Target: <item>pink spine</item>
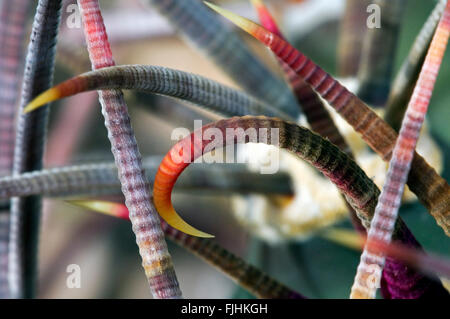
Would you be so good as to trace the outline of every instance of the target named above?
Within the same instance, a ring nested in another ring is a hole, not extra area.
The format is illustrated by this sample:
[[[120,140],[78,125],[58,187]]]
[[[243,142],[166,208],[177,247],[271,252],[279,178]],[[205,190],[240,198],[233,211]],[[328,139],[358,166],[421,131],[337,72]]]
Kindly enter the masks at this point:
[[[127,207],[130,213],[130,218],[142,259],[142,263],[154,298],[181,298],[181,293],[161,226],[157,212],[150,201],[149,184],[144,174],[141,161],[141,156],[139,152],[122,92],[118,90],[105,90],[99,92],[100,101],[113,153],[118,170],[123,193],[125,197]],[[85,35],[87,40],[89,54],[93,69],[101,68],[115,65],[99,6],[98,0],[78,0],[83,20]]]
[[[381,241],[387,244],[390,243],[402,197],[422,124],[424,120],[448,40],[450,32],[450,2],[449,2],[438,26],[432,41],[406,112],[393,152],[390,162],[386,181],[378,201],[368,234],[368,242],[372,239]],[[370,245],[366,244],[357,272],[352,290],[351,297],[358,298],[374,298],[380,280],[381,272],[385,262],[385,253],[370,251]]]

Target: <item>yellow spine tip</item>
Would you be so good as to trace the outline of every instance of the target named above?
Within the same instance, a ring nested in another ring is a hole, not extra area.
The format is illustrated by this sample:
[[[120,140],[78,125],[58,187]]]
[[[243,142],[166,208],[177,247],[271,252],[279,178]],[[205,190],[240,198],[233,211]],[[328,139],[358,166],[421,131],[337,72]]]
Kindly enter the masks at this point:
[[[259,25],[230,11],[213,4],[206,1],[204,1],[204,3],[219,14],[226,18],[239,27],[245,31],[251,34],[252,34],[253,28]]]
[[[61,95],[58,89],[54,88],[52,88],[44,92],[39,95],[26,106],[23,111],[24,114],[31,112],[48,103],[57,100]]]
[[[171,205],[171,207],[165,209],[160,207],[156,207],[160,215],[169,225],[178,230],[192,236],[206,238],[213,238],[216,236],[201,231],[193,227],[184,221],[176,212]]]
[[[331,228],[322,233],[323,237],[333,242],[352,249],[359,250],[363,249],[364,241],[364,237],[360,235],[354,231],[348,230],[343,229]]]
[[[87,209],[107,215],[118,217],[115,215],[114,210],[116,203],[102,201],[80,200],[66,200],[66,202],[75,206],[76,206]]]

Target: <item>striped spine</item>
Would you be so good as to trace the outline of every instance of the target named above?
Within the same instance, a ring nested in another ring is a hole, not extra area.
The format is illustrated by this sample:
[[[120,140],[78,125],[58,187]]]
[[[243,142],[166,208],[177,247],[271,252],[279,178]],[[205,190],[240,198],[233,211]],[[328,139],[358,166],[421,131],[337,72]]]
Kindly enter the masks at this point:
[[[238,34],[211,12],[198,0],[149,0],[153,7],[170,21],[173,26],[193,44],[208,55],[216,64],[247,92],[296,119],[299,115],[299,108],[288,86],[280,79],[270,72],[268,68],[259,61]]]
[[[190,102],[212,111],[228,116],[245,115],[249,114],[273,116],[288,119],[292,119],[289,115],[261,102],[241,91],[233,89],[201,76],[189,73],[158,66],[134,65],[124,65],[104,68],[82,74],[63,82],[43,93],[30,103],[27,111],[34,110],[44,103],[65,97],[92,90],[117,89],[129,89],[164,95]]]
[[[237,256],[227,250],[214,241],[196,237],[190,236],[169,226],[165,221],[161,220],[161,226],[167,238],[168,238],[222,272],[258,298],[271,299],[303,299],[305,297],[287,287]],[[108,215],[127,220],[129,219],[129,215],[127,207],[123,204],[111,202],[90,200],[82,200],[80,201],[70,201],[70,203],[83,208],[99,212]]]
[[[384,241],[373,238],[369,241],[366,241],[366,236],[362,236],[356,232],[343,229],[335,229],[331,228],[322,232],[321,236],[334,242],[349,248],[355,249],[360,251],[364,249],[364,245],[367,244],[371,251],[385,252],[386,256],[391,257],[419,270],[424,273],[428,274],[433,277],[438,275],[448,279],[450,276],[450,260],[443,256],[428,254],[419,249],[415,249],[403,244],[396,242],[387,243]]]
[[[287,287],[263,272],[222,247],[212,240],[190,236],[169,226],[166,222],[162,221],[162,227],[166,234],[166,236],[179,245],[190,251],[204,260],[208,263],[221,271],[234,280],[239,285],[247,290],[258,298],[267,299],[303,299],[305,297]]]
[[[4,211],[0,211],[0,272],[0,298],[3,299],[9,298],[8,272],[8,253],[9,231],[9,213],[7,209],[4,209]]]
[[[411,99],[408,105],[405,115],[389,166],[386,181],[376,207],[375,214],[368,233],[368,241],[375,238],[388,244],[391,240],[392,235],[408,174],[410,169],[414,151],[426,113],[443,57],[450,33],[450,3],[447,3],[446,8],[437,28],[426,57]],[[351,298],[374,298],[381,276],[380,271],[384,268],[385,257],[384,253],[375,253],[367,245],[363,252],[352,289]],[[372,265],[377,265],[379,270],[372,275],[373,269]],[[368,284],[369,275],[372,279],[374,284]]]
[[[40,211],[41,202],[40,197],[12,198],[11,203],[8,276],[11,298],[27,298],[34,297],[37,266],[37,251],[38,247]],[[24,107],[39,93],[50,87],[52,83],[55,55],[55,49],[60,19],[61,0],[38,0],[26,59],[19,113],[23,111]],[[48,115],[48,108],[44,107],[33,114],[20,114],[17,121],[13,168],[13,174],[18,174],[42,168],[42,163]]]
[[[312,130],[329,139],[334,144],[350,156],[352,156],[351,150],[342,136],[339,131],[330,115],[326,109],[321,99],[315,91],[287,65],[282,60],[278,59],[289,82],[293,90],[294,94],[302,109]],[[259,18],[263,26],[269,31],[283,39],[285,39],[280,30],[276,22],[265,5],[262,0],[251,0],[252,3],[258,12]],[[263,115],[272,116],[267,114]]]
[[[400,128],[402,120],[413,91],[430,43],[432,39],[435,30],[444,11],[447,0],[440,0],[436,5],[417,36],[409,53],[402,65],[396,76],[391,89],[387,103],[384,118],[387,123],[398,132]]]
[[[370,223],[371,216],[375,207],[379,191],[373,183],[352,159],[327,140],[306,129],[291,123],[272,118],[247,116],[242,118],[236,117],[209,124],[178,142],[163,159],[155,177],[154,188],[154,203],[161,216],[173,227],[188,232],[177,223],[180,218],[175,211],[171,203],[171,192],[178,177],[189,164],[204,153],[205,147],[209,144],[202,141],[203,132],[209,129],[217,129],[221,131],[223,137],[228,136],[227,130],[233,130],[235,135],[233,140],[229,138],[222,138],[222,143],[214,147],[219,147],[236,142],[239,133],[236,129],[242,130],[254,129],[259,142],[277,146],[288,150],[310,163],[332,181],[347,198],[367,228]],[[261,131],[279,129],[279,145],[274,141],[268,136],[261,135]],[[186,160],[180,161],[180,153],[184,153],[188,149],[192,153],[181,156],[187,156]]]
[[[237,117],[209,124],[180,141],[170,150],[161,163],[155,178],[154,187],[154,202],[160,214],[171,226],[186,232],[185,223],[177,223],[180,218],[173,208],[171,201],[171,192],[178,177],[189,164],[204,153],[205,148],[210,142],[204,143],[201,138],[207,129],[219,129],[223,136],[230,135],[229,129],[235,130],[234,140],[228,138],[220,144],[214,144],[216,148],[245,139],[236,129],[243,130],[244,134],[249,129],[254,129],[258,141],[289,150],[318,169],[338,187],[355,210],[365,227],[369,228],[377,200],[380,193],[373,181],[369,178],[365,174],[353,160],[328,141],[306,129],[295,124],[271,118],[246,116],[241,118]],[[439,283],[420,274],[393,259],[389,261],[390,268],[382,274],[388,283],[388,289],[399,297],[407,293],[424,296],[436,295],[441,296],[447,296],[447,292]],[[418,249],[422,248],[400,218],[396,224],[394,235],[395,239],[403,244]],[[279,143],[270,139],[261,129],[279,129]],[[178,161],[185,151],[189,152],[190,160],[182,162]]]
[[[130,219],[142,259],[142,263],[154,298],[181,298],[181,293],[172,263],[156,211],[150,201],[149,186],[142,167],[141,158],[130,122],[126,104],[121,91],[117,90],[110,90],[106,91],[98,91],[103,114],[111,145],[112,152],[114,156],[127,206],[130,212]],[[108,41],[105,28],[97,0],[78,0],[83,22],[85,35],[88,46],[89,54],[93,69],[97,69],[114,65],[111,49]]]
[[[167,237],[173,241],[201,258],[214,267],[218,269],[235,281],[239,285],[247,290],[258,298],[265,299],[303,299],[305,297],[287,287],[263,272],[222,247],[212,240],[190,236],[169,226],[166,222],[162,221],[162,227]]]
[[[0,177],[0,199],[5,199],[15,196],[22,196],[39,195],[49,197],[67,197],[113,195],[121,194],[117,168],[114,162],[69,166],[41,170],[14,176],[8,176]],[[219,193],[253,193],[292,196],[293,192],[289,174],[280,172],[275,174],[268,175],[251,172],[245,164],[205,165],[196,165],[190,170],[184,174],[177,184],[177,191],[189,192],[198,190]],[[155,176],[162,157],[158,156],[143,158],[143,167],[149,180]]]
[[[348,156],[353,157],[352,151],[343,137],[340,133],[329,113],[326,109],[321,99],[316,92],[285,63],[280,59],[278,59],[300,105],[312,130],[324,137],[328,139],[346,153]],[[276,22],[265,5],[262,0],[251,0],[252,3],[257,10],[262,25],[269,31],[275,34],[281,38],[285,39],[280,30]],[[345,201],[348,208],[351,220],[356,229],[365,233],[365,229],[361,224],[349,202]]]
[[[335,109],[356,131],[360,133],[364,141],[386,161],[391,158],[397,135],[393,129],[373,112],[368,106],[312,61],[288,43],[255,23],[211,4],[207,4],[212,8],[229,19],[268,47],[301,77]],[[435,170],[427,164],[421,156],[415,152],[408,181],[408,186],[418,197],[445,232],[450,236],[450,187],[444,178],[439,176]]]

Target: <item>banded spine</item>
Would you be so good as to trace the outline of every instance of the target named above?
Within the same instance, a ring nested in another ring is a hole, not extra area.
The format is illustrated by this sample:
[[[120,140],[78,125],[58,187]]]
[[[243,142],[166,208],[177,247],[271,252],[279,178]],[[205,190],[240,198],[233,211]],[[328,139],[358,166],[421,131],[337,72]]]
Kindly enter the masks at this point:
[[[236,31],[232,29],[208,10],[200,1],[172,0],[150,0],[151,5],[159,12],[191,43],[205,53],[245,91],[295,119],[299,116],[299,108],[288,86],[271,72],[262,62],[258,60]]]
[[[399,131],[404,114],[419,74],[429,46],[436,28],[446,6],[447,0],[440,0],[436,5],[421,29],[414,42],[409,52],[407,57],[400,68],[394,80],[388,99],[386,106],[386,111],[384,117],[385,121],[397,132]]]
[[[233,89],[211,80],[194,74],[157,66],[133,65],[107,67],[85,73],[65,81],[42,93],[33,101],[29,104],[26,110],[28,112],[36,109],[46,102],[55,100],[91,90],[108,89],[129,89],[136,90],[168,96],[190,102],[226,116],[249,115],[247,114],[274,116],[288,119],[292,119],[289,115],[252,97],[241,91]]]
[[[211,8],[227,18],[267,46],[331,105],[361,136],[368,145],[386,161],[391,158],[397,135],[393,129],[373,112],[368,106],[321,68],[287,42],[255,23],[214,5],[207,3]],[[450,236],[450,200],[450,187],[445,179],[438,175],[436,171],[418,154],[415,152],[408,180],[408,186],[418,197],[445,232]]]
[[[368,243],[374,238],[388,244],[391,240],[401,201],[413,157],[414,151],[430,100],[450,34],[450,2],[449,2],[438,25],[426,57],[411,99],[408,105],[389,165],[386,181],[383,187],[368,234]],[[354,283],[352,287],[351,298],[375,298],[376,290],[381,278],[381,272],[385,263],[385,254],[371,250],[370,245],[366,245],[361,257]],[[372,285],[367,284],[369,276],[374,281]],[[376,265],[378,270],[374,274],[372,265]]]
[[[40,92],[44,91],[52,85],[55,54],[55,49],[60,21],[61,0],[38,0],[36,9],[25,64],[18,120],[16,124],[16,133],[13,166],[12,174],[18,174],[42,168],[43,156],[48,116],[48,106],[44,107],[32,114],[21,114],[25,106]],[[8,278],[11,298],[29,298],[34,296],[37,270],[37,257],[41,204],[40,196],[32,196],[21,198],[11,198],[9,247]]]
[[[172,263],[156,211],[150,201],[149,184],[143,170],[140,155],[122,92],[118,90],[109,90],[107,91],[99,91],[99,97],[106,126],[111,144],[111,148],[118,170],[120,180],[127,207],[130,211],[130,218],[142,259],[142,263],[154,298],[181,298],[181,293]],[[78,0],[89,54],[93,69],[98,69],[115,65],[112,55],[99,5],[97,0]]]

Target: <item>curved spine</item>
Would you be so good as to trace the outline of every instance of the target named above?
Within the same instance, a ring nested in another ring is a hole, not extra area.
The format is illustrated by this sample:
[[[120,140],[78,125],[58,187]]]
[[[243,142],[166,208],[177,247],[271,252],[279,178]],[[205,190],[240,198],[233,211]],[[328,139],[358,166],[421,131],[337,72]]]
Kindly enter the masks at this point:
[[[277,146],[285,149],[295,154],[315,167],[334,183],[345,196],[357,213],[363,224],[368,230],[380,191],[373,182],[352,159],[327,140],[298,125],[272,118],[247,116],[228,119],[209,124],[178,142],[168,153],[164,158],[155,177],[154,188],[154,202],[161,216],[173,227],[185,231],[185,223],[178,215],[171,204],[171,192],[178,177],[188,165],[201,155],[218,147],[237,143],[255,142],[259,142]],[[407,291],[424,296],[430,295],[447,296],[445,289],[438,283],[418,273],[404,265],[391,260],[392,267],[384,271],[383,276],[391,290],[395,290],[399,284],[399,294],[403,293],[404,285],[408,287]],[[395,239],[406,245],[420,249],[420,245],[400,218],[396,224],[394,235]],[[212,133],[216,136],[224,136],[228,137],[208,142],[203,142],[203,133]],[[269,135],[268,130],[274,130]],[[399,280],[388,280],[393,278]]]
[[[127,207],[130,211],[130,219],[142,259],[142,264],[146,274],[152,294],[156,298],[181,298],[181,292],[169,252],[159,222],[157,213],[150,201],[149,185],[142,168],[141,157],[130,121],[126,104],[121,91],[117,90],[98,91],[106,128],[108,132],[108,137],[111,143],[111,149],[117,166],[120,180]],[[108,40],[99,5],[97,0],[78,0],[89,54],[93,69],[97,69],[115,65]]]
[[[394,80],[388,99],[384,119],[395,131],[399,131],[404,114],[409,101],[422,66],[430,43],[432,39],[435,30],[444,11],[447,0],[440,0],[431,13],[417,36],[407,57],[403,63]]]
[[[262,103],[241,91],[230,88],[219,83],[200,76],[185,72],[157,66],[130,65],[107,67],[82,74],[65,81],[42,93],[27,106],[26,113],[34,110],[45,103],[91,90],[116,89],[127,89],[136,90],[168,96],[190,102],[226,116],[245,115],[251,114],[273,116],[290,119],[290,116],[272,107]]]
[[[237,139],[244,137],[239,135],[239,130],[253,130],[257,137],[256,141],[284,148],[296,154],[317,168],[337,186],[345,195],[364,221],[367,227],[370,223],[370,217],[375,206],[379,190],[357,165],[354,161],[339,150],[335,145],[306,129],[291,123],[272,118],[247,116],[242,118],[236,117],[209,124],[178,142],[163,159],[155,177],[154,188],[154,199],[155,205],[159,212],[169,224],[176,228],[176,223],[171,224],[171,220],[177,215],[173,208],[170,195],[177,178],[186,167],[205,152],[206,147],[218,147],[236,143]],[[203,133],[210,129],[219,130],[226,139],[218,140],[216,144],[210,145],[202,140]],[[262,130],[274,130],[272,136],[266,136],[266,141],[258,132]],[[278,138],[276,130],[279,130],[279,146],[274,139]],[[234,139],[229,138],[230,134],[234,134]]]
[[[373,112],[369,107],[330,75],[284,40],[273,34],[257,24],[214,5],[207,3],[211,8],[226,17],[267,46],[287,64],[333,107],[361,136],[366,143],[386,161],[391,158],[397,135],[393,129]],[[450,186],[419,154],[415,152],[408,180],[408,186],[418,197],[445,232],[450,236]]]
[[[167,238],[189,251],[222,272],[258,298],[267,299],[302,299],[306,297],[292,290],[263,272],[227,250],[214,241],[187,235],[184,233],[169,226],[165,221],[161,220],[161,226]],[[90,200],[69,201],[71,204],[108,215],[127,220],[129,219],[129,215],[128,210],[125,205],[111,202]]]
[[[324,103],[316,92],[284,62],[278,58],[278,59],[298,101],[312,130],[324,137],[328,139],[351,157],[353,157],[352,151],[336,126],[331,116],[325,107]],[[269,31],[279,36],[280,38],[285,39],[268,9],[264,4],[262,0],[251,0],[258,13],[262,25]],[[345,200],[351,220],[356,229],[357,229],[365,234],[365,230],[357,217],[355,212],[349,203]]]
[[[11,202],[9,254],[8,270],[10,293],[11,298],[28,298],[34,296],[37,267],[37,259],[38,239],[41,201],[39,197],[27,197],[25,198],[13,198]],[[38,0],[26,59],[19,113],[23,111],[24,107],[40,92],[50,87],[52,83],[55,55],[55,48],[60,20],[61,0]],[[42,164],[48,115],[48,107],[44,107],[35,113],[26,115],[20,113],[17,121],[13,168],[13,175],[42,168]]]
[[[381,278],[381,272],[385,263],[385,253],[371,249],[370,244],[371,239],[380,240],[386,244],[390,243],[396,220],[398,216],[398,211],[417,142],[419,135],[428,107],[450,34],[450,3],[449,1],[434,35],[411,99],[409,103],[389,165],[388,173],[375,212],[368,234],[368,243],[363,251],[351,293],[351,298],[375,298],[376,290]],[[369,275],[374,280],[373,285],[367,284]],[[379,270],[373,273],[373,265],[378,266]]]
[[[316,132],[322,136],[327,138],[334,144],[350,156],[352,156],[352,153],[347,143],[340,133],[329,113],[326,109],[319,95],[292,70],[288,65],[278,58],[278,60],[293,90],[295,96],[312,130]],[[285,39],[280,30],[277,24],[262,0],[251,0],[258,13],[259,18],[263,26],[269,31],[275,34],[281,38]],[[263,114],[267,116],[272,116],[267,114]]]
[[[265,299],[304,299],[305,297],[287,287],[263,272],[259,269],[240,258],[219,245],[215,241],[196,237],[190,236],[169,226],[166,222],[162,221],[162,227],[168,237],[174,242],[190,251],[230,277],[238,284],[247,290],[258,298]]]
[[[0,199],[5,199],[15,196],[23,196],[36,195],[57,197],[95,196],[120,194],[120,183],[116,166],[114,162],[107,162],[103,163],[79,165],[45,169],[14,176],[0,177]],[[249,171],[245,164],[226,164],[224,165],[204,165],[192,167],[177,183],[177,190],[188,192],[198,190],[216,192],[225,192],[275,194],[289,196],[293,195],[289,175],[284,173],[279,173],[272,175],[263,175]],[[156,156],[143,159],[143,167],[149,180],[155,176],[162,157]]]
[[[290,89],[282,80],[278,78],[265,66],[259,61],[238,34],[205,7],[200,1],[172,0],[149,0],[153,7],[170,21],[173,26],[193,44],[208,55],[216,64],[247,92],[277,109],[288,114],[296,120],[299,115],[299,109]]]

